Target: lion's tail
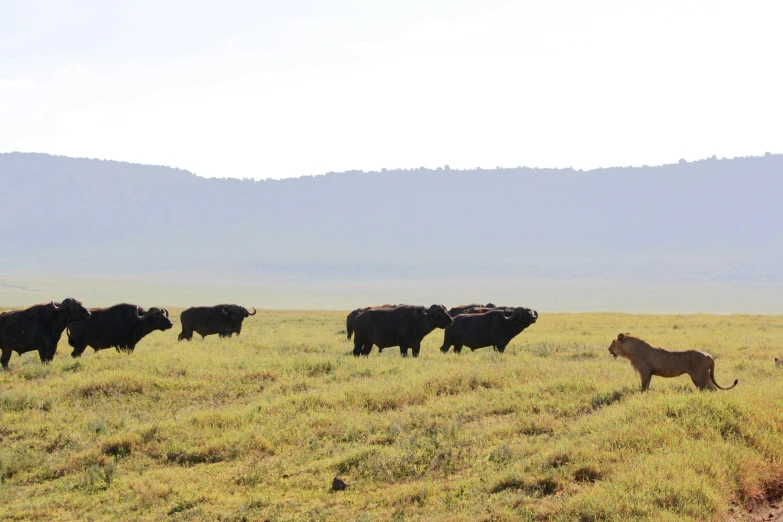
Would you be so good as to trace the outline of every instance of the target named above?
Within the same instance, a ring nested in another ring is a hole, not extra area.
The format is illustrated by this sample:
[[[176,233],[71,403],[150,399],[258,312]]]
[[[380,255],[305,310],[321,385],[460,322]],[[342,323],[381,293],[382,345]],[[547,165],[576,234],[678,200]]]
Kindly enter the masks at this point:
[[[722,390],[729,390],[735,387],[738,383],[738,379],[735,379],[734,383],[729,387],[728,388],[724,388],[719,385],[718,384],[715,379],[714,374],[714,361],[710,368],[710,377],[713,384],[718,388]]]

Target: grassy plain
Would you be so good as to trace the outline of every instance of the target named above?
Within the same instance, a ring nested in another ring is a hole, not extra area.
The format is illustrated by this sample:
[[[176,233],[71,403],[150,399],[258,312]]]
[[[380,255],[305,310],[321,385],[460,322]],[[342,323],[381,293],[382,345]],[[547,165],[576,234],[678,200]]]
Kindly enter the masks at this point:
[[[402,359],[394,348],[358,360],[349,355],[352,344],[345,340],[344,312],[263,311],[246,321],[241,337],[176,342],[179,327],[147,336],[133,355],[89,351],[74,361],[64,338],[53,364],[41,365],[35,353],[12,357],[9,371],[0,373],[0,520],[466,520],[726,520],[783,493],[783,376],[771,358],[783,355],[783,316],[646,316],[614,314],[545,314],[500,355],[486,349],[459,355],[439,353],[441,330],[426,337],[419,359]],[[687,376],[674,379],[653,378],[651,392],[640,394],[639,380],[626,361],[613,360],[605,348],[621,330],[671,349],[705,349],[716,357],[716,378],[724,387],[739,377],[739,385],[730,392],[697,393]],[[350,484],[348,491],[330,492],[331,479],[338,474]]]

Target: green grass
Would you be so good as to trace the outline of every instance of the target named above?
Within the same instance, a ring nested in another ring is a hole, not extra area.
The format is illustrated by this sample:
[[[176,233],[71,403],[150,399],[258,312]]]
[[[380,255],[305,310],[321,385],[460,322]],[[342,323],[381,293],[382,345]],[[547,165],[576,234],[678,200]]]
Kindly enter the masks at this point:
[[[343,312],[266,311],[246,320],[241,337],[176,342],[179,327],[147,336],[132,355],[89,351],[74,361],[64,339],[52,365],[41,365],[35,353],[12,357],[9,372],[0,372],[0,520],[86,520],[90,519],[179,520],[725,520],[783,492],[783,374],[775,369],[772,357],[783,355],[783,316],[643,316],[612,314],[541,314],[540,322],[518,336],[502,356],[489,350],[442,355],[438,350],[443,334],[438,330],[426,338],[419,359],[402,359],[394,348],[359,359],[349,356],[352,344],[345,339]],[[650,392],[639,393],[639,380],[627,362],[612,359],[605,348],[620,331],[631,332],[656,345],[674,349],[703,349],[715,356],[717,383],[728,386],[737,377],[740,385],[728,392],[698,393],[687,376],[674,379],[653,378]],[[330,492],[331,480],[338,474],[351,485],[346,492]]]

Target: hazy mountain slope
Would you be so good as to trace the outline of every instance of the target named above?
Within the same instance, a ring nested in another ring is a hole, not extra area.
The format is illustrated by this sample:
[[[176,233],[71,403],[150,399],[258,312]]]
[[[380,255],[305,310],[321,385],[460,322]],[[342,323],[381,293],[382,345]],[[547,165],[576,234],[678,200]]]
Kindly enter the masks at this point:
[[[554,280],[590,278],[644,282],[716,281],[724,283],[778,281],[783,279],[783,209],[778,201],[783,193],[783,155],[723,160],[714,159],[656,167],[603,169],[586,171],[517,168],[496,170],[427,170],[331,173],[321,176],[261,181],[204,178],[172,168],[34,154],[0,154],[0,185],[3,195],[0,211],[0,273],[7,275],[155,277],[173,281],[385,281],[391,279],[464,279],[542,278]]]

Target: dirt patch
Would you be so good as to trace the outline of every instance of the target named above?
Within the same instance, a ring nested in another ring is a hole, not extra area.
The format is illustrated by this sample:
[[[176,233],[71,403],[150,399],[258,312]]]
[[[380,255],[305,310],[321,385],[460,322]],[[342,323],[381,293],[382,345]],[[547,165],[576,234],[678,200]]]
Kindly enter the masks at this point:
[[[783,502],[777,501],[764,504],[753,509],[750,513],[743,515],[732,515],[725,522],[783,522]]]

